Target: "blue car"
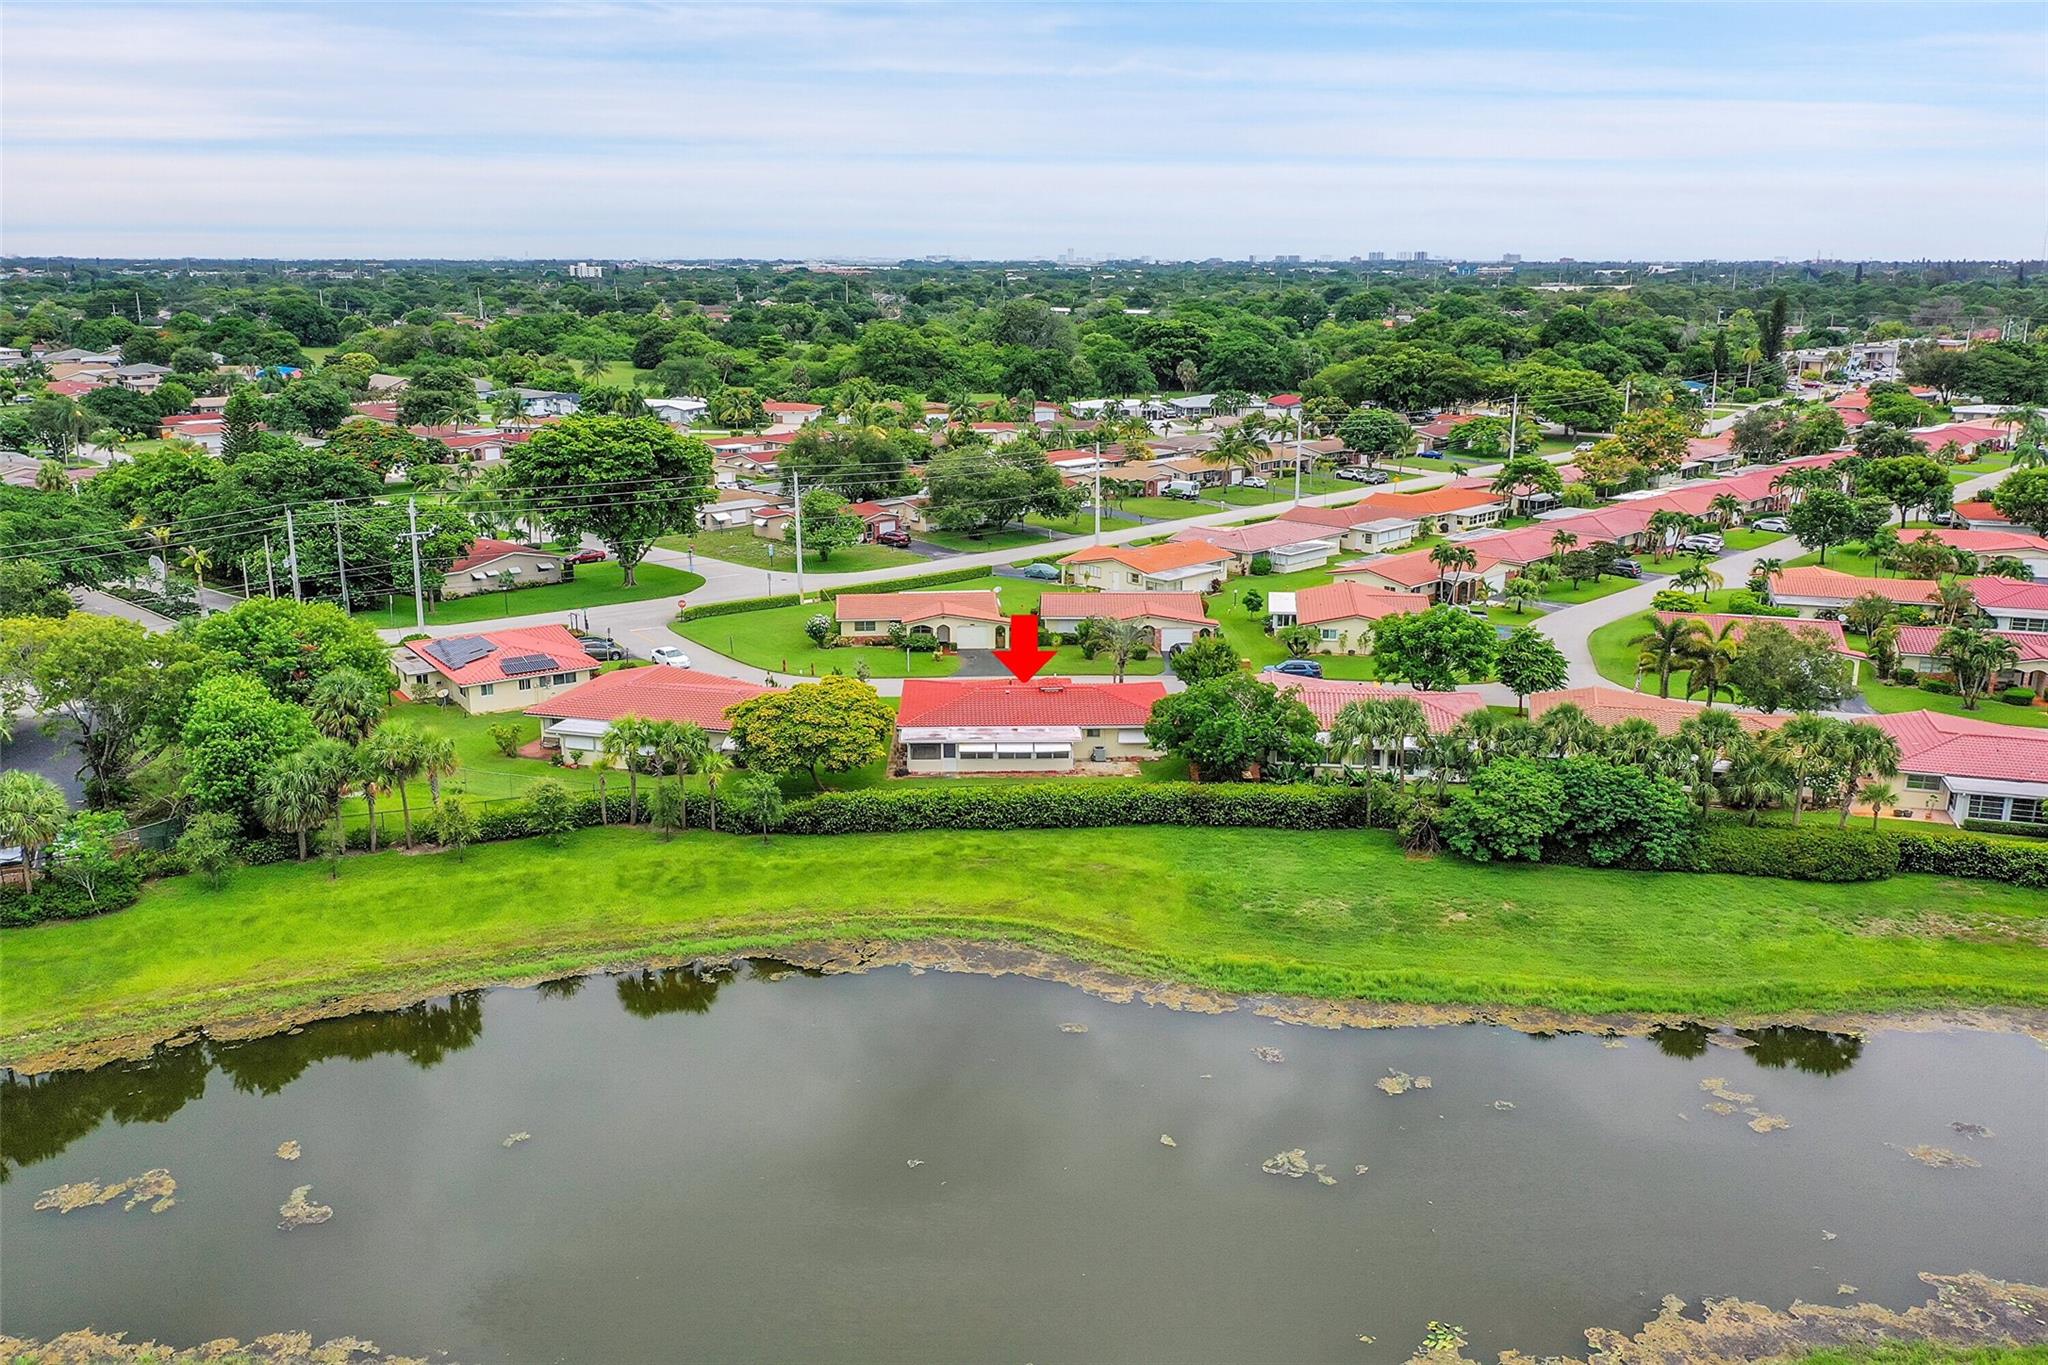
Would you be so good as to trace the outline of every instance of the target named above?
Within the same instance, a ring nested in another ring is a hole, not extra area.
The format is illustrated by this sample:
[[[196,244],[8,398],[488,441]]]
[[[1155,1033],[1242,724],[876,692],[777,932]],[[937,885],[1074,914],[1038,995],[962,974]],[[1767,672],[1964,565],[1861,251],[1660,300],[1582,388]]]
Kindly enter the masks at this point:
[[[1284,661],[1266,665],[1261,672],[1319,679],[1323,677],[1323,668],[1319,662],[1309,659],[1289,659]]]

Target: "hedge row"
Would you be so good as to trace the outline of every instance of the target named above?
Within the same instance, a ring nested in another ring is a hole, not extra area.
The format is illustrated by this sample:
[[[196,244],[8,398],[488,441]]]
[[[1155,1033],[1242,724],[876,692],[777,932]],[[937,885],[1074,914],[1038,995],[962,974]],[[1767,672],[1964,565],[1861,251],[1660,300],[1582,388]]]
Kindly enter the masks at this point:
[[[1968,831],[2034,839],[2048,839],[2048,825],[2007,821],[1981,820],[1964,820],[1961,827]]]
[[[829,602],[844,594],[883,591],[909,591],[988,577],[993,570],[985,566],[944,570],[916,576],[822,590],[818,595],[819,600]]]
[[[1825,827],[1748,826],[1710,821],[1699,839],[1697,868],[1701,871],[1825,882],[1881,881],[1900,868],[1900,850],[1889,837],[1868,830]]]
[[[1969,879],[1992,880],[2027,888],[2048,889],[2048,846],[1984,838],[1962,831],[1925,831],[1885,835],[1898,846],[1898,870]]]
[[[143,878],[141,868],[118,869],[98,886],[96,899],[90,899],[77,884],[44,875],[31,891],[24,892],[17,883],[0,888],[0,926],[17,927],[58,920],[81,919],[128,907],[139,898]]]
[[[1367,827],[1367,805],[1364,788],[1344,786],[1229,785],[1105,783],[1099,785],[1035,784],[980,788],[935,786],[822,794],[790,806],[780,829],[802,835],[911,832],[925,830],[1006,830],[1151,825],[1226,826],[1324,830]],[[1403,803],[1384,792],[1373,801],[1371,824],[1387,828],[1394,822]]]
[[[686,622],[706,618],[769,609],[798,604],[799,598],[794,594],[779,594],[772,596],[736,599],[686,607],[679,614],[679,621]]]

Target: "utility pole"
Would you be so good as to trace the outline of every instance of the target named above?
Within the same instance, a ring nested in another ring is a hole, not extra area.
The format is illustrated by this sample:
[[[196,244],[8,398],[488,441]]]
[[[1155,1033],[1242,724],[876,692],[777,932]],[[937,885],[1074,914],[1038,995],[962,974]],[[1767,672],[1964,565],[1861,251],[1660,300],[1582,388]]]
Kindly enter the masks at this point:
[[[792,468],[791,482],[796,564],[796,593],[801,604],[804,594],[803,563],[803,530],[801,504],[800,475]]]
[[[1511,460],[1516,457],[1518,432],[1519,394],[1511,395],[1511,410],[1510,433],[1507,454],[1507,458]]]
[[[408,538],[410,546],[416,613],[416,628],[421,630],[425,628],[421,561],[419,547],[420,535],[417,525],[416,500],[409,496],[407,506],[409,529]]]
[[[290,573],[294,601],[303,601],[296,549],[294,521],[291,508],[287,506],[285,510],[287,537],[287,562]]]
[[[334,527],[341,600],[344,613],[351,611],[342,535],[341,504],[337,501],[334,505]]]
[[[271,598],[276,598],[276,588],[270,538],[267,532],[263,538],[267,595]]]
[[[1101,543],[1102,526],[1101,489],[1101,471],[1102,449],[1099,437],[1095,444],[1095,459],[1093,473],[1093,487],[1092,500],[1094,527],[1094,544],[1099,547]]]

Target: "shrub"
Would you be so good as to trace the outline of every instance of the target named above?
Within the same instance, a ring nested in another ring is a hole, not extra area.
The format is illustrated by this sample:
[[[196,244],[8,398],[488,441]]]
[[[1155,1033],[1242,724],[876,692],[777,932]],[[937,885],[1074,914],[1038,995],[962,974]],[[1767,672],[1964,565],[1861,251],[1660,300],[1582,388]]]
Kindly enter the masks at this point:
[[[111,872],[96,882],[90,895],[82,885],[46,875],[26,894],[17,885],[0,889],[0,926],[16,927],[57,920],[81,919],[125,908],[138,900],[142,881],[141,869],[130,859],[122,859]]]
[[[1894,671],[1893,680],[1897,683],[1903,685],[1912,685],[1916,683],[1919,677],[1917,670],[1906,666],[1901,666]]]
[[[780,594],[765,597],[736,599],[690,606],[679,613],[678,621],[687,622],[712,617],[794,605],[800,600],[795,594]]]
[[[908,591],[940,586],[987,577],[991,571],[985,567],[947,570],[906,578],[890,580],[887,586],[890,591]],[[846,593],[860,593],[874,591],[874,585],[868,584],[826,589],[818,594],[819,600],[829,602]]]
[[[1458,853],[1483,863],[1497,859],[1539,861],[1545,844],[1560,829],[1564,782],[1553,765],[1526,758],[1509,758],[1496,761],[1475,774],[1468,788],[1454,795],[1442,820],[1444,841]]]
[[[904,641],[904,647],[913,653],[935,653],[939,647],[939,642],[934,634],[928,633],[913,633],[907,635]]]
[[[491,740],[502,756],[509,758],[516,756],[521,742],[521,729],[516,723],[502,722],[490,726],[487,732]]]
[[[1943,678],[1926,678],[1918,681],[1917,685],[1919,689],[1937,695],[1954,695],[1956,691],[1956,686],[1951,680]]]
[[[2025,707],[2033,705],[2036,699],[2032,690],[2023,686],[2014,686],[2002,690],[1998,695],[2000,701],[2010,705]]]
[[[1352,786],[1101,782],[1083,784],[1049,783],[980,788],[937,785],[821,794],[791,805],[781,821],[783,833],[819,835],[908,832],[922,830],[994,830],[1151,825],[1232,826],[1295,829],[1364,828],[1367,822],[1364,788]],[[1382,786],[1372,808],[1373,825],[1391,828],[1406,812],[1409,802],[1392,800]]]
[[[1563,785],[1560,823],[1553,840],[1564,850],[1582,855],[1595,866],[1626,865],[1660,869],[1684,866],[1691,861],[1695,822],[1690,801],[1678,784],[1635,767],[1589,756],[1575,756],[1554,765]]]
[[[1271,555],[1261,552],[1253,555],[1249,565],[1249,573],[1254,576],[1266,576],[1271,574],[1273,570]]]
[[[1887,834],[1897,849],[1898,870],[1994,881],[2029,888],[2048,889],[2048,846],[1990,839],[1962,831],[1937,831],[1932,828],[1920,832]]]
[[[2048,825],[2005,821],[1981,820],[1965,820],[1962,824],[1962,829],[1974,832],[2037,839],[2048,839]]]
[[[832,616],[821,613],[809,617],[804,627],[804,634],[819,648],[829,648],[837,639],[839,633],[836,621]]]
[[[1673,589],[1662,589],[1655,593],[1652,600],[1652,609],[1658,611],[1687,612],[1699,610],[1699,600],[1688,593]]]
[[[1884,879],[1900,868],[1900,852],[1891,836],[1859,829],[1750,826],[1714,821],[1701,833],[1696,867],[1702,871],[1825,882],[1849,882]]]

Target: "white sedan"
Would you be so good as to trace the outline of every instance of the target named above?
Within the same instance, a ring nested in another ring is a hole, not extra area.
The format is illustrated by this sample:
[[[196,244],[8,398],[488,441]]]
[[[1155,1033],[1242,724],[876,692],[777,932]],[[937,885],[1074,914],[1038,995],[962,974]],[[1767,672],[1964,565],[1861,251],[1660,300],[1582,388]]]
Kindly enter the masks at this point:
[[[691,665],[689,657],[682,648],[674,646],[661,646],[652,650],[650,656],[654,664],[688,669]]]

